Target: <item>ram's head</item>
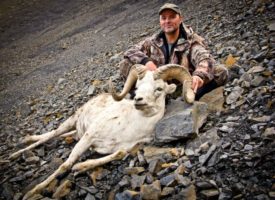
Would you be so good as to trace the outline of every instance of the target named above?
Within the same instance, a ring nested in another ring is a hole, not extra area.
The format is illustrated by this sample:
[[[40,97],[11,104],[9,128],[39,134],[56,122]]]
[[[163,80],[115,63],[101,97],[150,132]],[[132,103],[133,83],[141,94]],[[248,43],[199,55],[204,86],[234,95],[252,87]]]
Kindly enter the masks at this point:
[[[155,105],[160,99],[165,99],[165,96],[174,92],[176,87],[174,84],[168,84],[167,81],[175,79],[179,81],[183,86],[182,95],[184,100],[188,103],[193,103],[195,96],[193,91],[191,88],[191,84],[192,78],[188,70],[178,65],[174,64],[170,64],[162,66],[153,72],[145,69],[147,68],[143,65],[134,65],[131,70],[126,81],[123,89],[121,93],[119,94],[116,93],[113,87],[111,91],[113,98],[117,101],[122,100],[135,84],[135,93],[134,102],[137,109],[142,109],[142,108]]]

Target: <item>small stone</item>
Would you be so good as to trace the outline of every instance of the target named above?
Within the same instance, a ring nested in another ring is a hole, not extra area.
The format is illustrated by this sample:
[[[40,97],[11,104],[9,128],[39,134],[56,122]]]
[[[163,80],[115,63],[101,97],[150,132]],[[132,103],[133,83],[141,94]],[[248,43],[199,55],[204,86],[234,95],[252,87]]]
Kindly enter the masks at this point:
[[[216,145],[214,143],[210,148],[207,153],[199,157],[199,162],[202,164],[200,165],[204,165],[208,160],[212,154],[216,149]]]
[[[85,200],[96,200],[96,199],[92,194],[88,193],[85,198]]]
[[[189,168],[190,169],[194,166],[190,163],[192,162],[188,160],[189,161],[186,161],[183,163],[185,167]]]
[[[141,200],[141,196],[139,192],[128,190],[126,190],[121,193],[117,193],[115,196],[115,200]]]
[[[175,178],[177,181],[179,185],[183,185],[185,187],[189,186],[191,184],[191,180],[187,177],[177,174],[175,174]]]
[[[150,161],[158,159],[160,160],[164,160],[162,159],[167,156],[171,156],[171,149],[174,149],[172,148],[162,148],[150,146],[145,146],[143,150],[144,150],[144,157],[148,164],[149,162],[150,164]]]
[[[139,163],[142,167],[145,163],[146,165],[146,163],[145,159],[143,155],[139,150],[137,153]]]
[[[71,136],[69,136],[65,138],[65,141],[67,144],[71,144],[75,141],[73,137]]]
[[[184,164],[180,164],[176,170],[175,169],[175,173],[182,175],[186,172],[186,166],[185,168]]]
[[[151,175],[153,174],[147,173],[146,176],[146,183],[150,184],[153,183],[154,179],[155,178]]]
[[[275,198],[275,191],[271,191],[268,193],[269,197],[274,198]]]
[[[244,91],[244,89],[238,86],[234,87],[231,93],[227,96],[226,101],[227,104],[232,104],[236,102],[240,97]]]
[[[151,199],[158,200],[161,195],[161,187],[160,182],[161,181],[157,180],[152,183],[153,184],[147,185],[142,185],[141,188],[140,192],[142,197],[142,199],[149,200],[153,200]]]
[[[170,174],[160,179],[160,184],[164,186],[174,186],[176,182],[175,175],[176,174]]]
[[[208,190],[203,190],[200,192],[204,197],[208,199],[216,197],[219,195],[219,191],[216,189],[210,189]]]
[[[218,129],[221,131],[227,133],[232,133],[234,129],[229,127],[225,125],[224,125]]]
[[[93,95],[95,92],[95,86],[91,85],[88,90],[87,95]]]
[[[146,176],[146,175],[139,176],[134,174],[133,173],[131,181],[131,185],[132,189],[140,188],[141,186],[141,184],[142,186],[145,180]]]
[[[246,72],[249,73],[257,73],[265,71],[265,68],[261,66],[255,66],[251,68]]]
[[[225,98],[223,94],[224,90],[224,87],[219,87],[207,93],[202,97],[198,100],[201,102],[203,102],[207,103],[208,111],[211,112],[219,112],[224,111],[224,106]]]
[[[205,190],[208,189],[213,188],[213,185],[211,183],[204,181],[198,181],[200,182],[196,182],[196,186],[201,190]]]
[[[209,147],[209,143],[207,142],[204,143],[200,145],[200,148],[199,146],[200,151],[204,152],[208,151]]]
[[[251,118],[252,121],[259,122],[269,122],[271,120],[271,116],[263,116],[259,117]]]
[[[191,149],[186,149],[185,152],[186,155],[189,156],[194,156],[194,151]]]
[[[275,31],[275,23],[272,23],[269,25],[268,26],[269,31]]]
[[[175,190],[174,187],[164,187],[161,193],[161,195],[162,197],[167,196],[173,194]]]
[[[58,81],[58,83],[56,84],[60,85],[66,82],[66,79],[62,78],[59,78]]]
[[[262,135],[263,138],[268,139],[275,139],[275,127],[269,127],[271,128],[266,128],[263,134]]]
[[[161,170],[161,166],[162,162],[161,163],[159,159],[155,159],[157,160],[152,160],[149,162],[149,166],[148,168],[149,172],[153,174],[156,173],[157,173]]]
[[[120,187],[124,187],[129,185],[130,183],[130,177],[128,176],[123,176],[123,177],[118,184]]]
[[[30,157],[25,160],[26,162],[26,163],[30,164],[34,164],[39,162],[40,160],[41,159],[37,156],[32,156],[34,157]]]
[[[124,169],[124,173],[129,175],[134,174],[139,174],[145,171],[144,167],[128,167]]]
[[[261,76],[258,76],[254,77],[255,78],[251,81],[251,85],[255,87],[257,87],[261,85],[265,80],[265,78]]]
[[[190,185],[190,186],[181,190],[180,191],[177,195],[174,195],[174,199],[181,200],[195,200],[197,199],[196,194],[195,186],[194,185]]]
[[[254,148],[253,147],[252,145],[247,144],[244,146],[244,150],[246,151],[250,151]]]

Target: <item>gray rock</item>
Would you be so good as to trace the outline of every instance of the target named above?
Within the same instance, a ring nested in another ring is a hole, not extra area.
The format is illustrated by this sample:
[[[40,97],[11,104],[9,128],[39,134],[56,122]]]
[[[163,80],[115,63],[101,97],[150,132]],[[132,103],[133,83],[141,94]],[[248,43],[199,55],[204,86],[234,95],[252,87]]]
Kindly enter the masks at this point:
[[[160,184],[163,186],[167,186],[167,187],[176,185],[176,181],[175,174],[170,174],[160,179]]]
[[[273,23],[269,25],[268,26],[269,31],[275,31],[275,23]]]
[[[60,85],[65,83],[66,81],[67,80],[63,78],[59,78],[58,81],[58,83],[56,84]]]
[[[85,198],[85,200],[96,200],[94,196],[92,194],[88,193]]]
[[[265,80],[265,78],[261,76],[257,75],[259,76],[255,76],[253,80],[251,81],[251,85],[255,87],[257,87],[261,85]]]
[[[191,180],[187,177],[182,175],[176,174],[174,175],[176,180],[179,185],[183,185],[185,187],[189,186],[191,184]]]
[[[141,184],[142,186],[145,180],[146,176],[146,175],[139,176],[134,174],[133,173],[131,181],[131,185],[132,189],[140,188],[141,186]]]
[[[161,163],[159,159],[154,159],[156,160],[153,160],[149,162],[149,165],[148,169],[150,173],[155,174],[153,173],[158,173],[161,168]]]
[[[216,189],[211,189],[207,190],[203,190],[200,192],[204,197],[208,199],[216,197],[220,196],[219,195],[219,191]]]
[[[123,176],[123,177],[118,184],[120,187],[124,187],[129,185],[130,183],[130,177],[128,176]]]
[[[142,199],[140,193],[135,191],[127,190],[126,190],[121,193],[117,193],[115,196],[115,200],[140,200]]]
[[[139,150],[137,153],[138,160],[140,165],[143,166],[145,163],[146,165],[146,163],[145,159],[143,155]]]
[[[186,149],[185,152],[186,155],[189,156],[194,156],[195,153],[194,152],[192,149]]]
[[[247,144],[244,146],[244,150],[246,151],[250,151],[254,148],[253,147],[252,145]]]
[[[226,103],[229,104],[235,103],[240,97],[244,91],[244,89],[238,86],[237,86],[235,87],[234,87],[232,91],[226,98]]]
[[[158,122],[156,126],[155,137],[155,142],[168,142],[180,139],[185,139],[194,137],[198,132],[199,128],[202,126],[206,119],[208,114],[207,109],[207,104],[200,102],[196,102],[191,106],[182,101],[178,100],[172,100],[171,103],[167,106],[167,110],[163,119]]]
[[[192,165],[191,161],[187,160],[189,161],[186,161],[183,163],[185,167],[186,167],[190,169],[194,166]]]
[[[202,164],[200,165],[204,165],[208,160],[212,154],[216,149],[216,145],[214,143],[210,148],[206,154],[202,155],[199,157],[199,162]]]
[[[87,95],[93,95],[95,92],[95,86],[91,85],[88,89]]]

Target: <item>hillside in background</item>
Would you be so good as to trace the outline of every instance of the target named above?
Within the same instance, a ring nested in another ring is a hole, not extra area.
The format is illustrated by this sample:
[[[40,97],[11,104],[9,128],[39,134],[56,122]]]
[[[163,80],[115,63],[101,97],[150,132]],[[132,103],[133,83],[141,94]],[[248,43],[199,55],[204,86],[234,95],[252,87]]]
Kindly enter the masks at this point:
[[[186,25],[190,24],[194,30],[206,39],[217,62],[226,66],[230,71],[230,81],[223,87],[224,103],[224,110],[211,113],[200,131],[201,135],[209,134],[212,138],[201,146],[192,148],[183,141],[172,144],[164,144],[166,148],[178,148],[186,150],[177,156],[163,154],[159,159],[164,167],[155,172],[149,160],[141,162],[140,155],[145,156],[146,150],[142,149],[138,156],[129,156],[122,161],[116,161],[93,172],[74,177],[71,173],[67,179],[71,183],[65,199],[127,199],[138,199],[140,194],[140,185],[149,185],[159,179],[162,188],[153,188],[151,193],[159,193],[160,199],[198,199],[253,199],[262,200],[275,198],[275,158],[274,103],[275,3],[270,0],[188,0],[180,1],[172,1],[181,7]],[[21,138],[29,134],[39,134],[54,129],[90,98],[107,90],[109,77],[116,81],[117,87],[122,87],[123,81],[119,76],[118,65],[124,51],[130,46],[158,31],[158,9],[166,1],[122,0],[93,0],[58,0],[1,0],[0,5],[0,111],[1,117],[0,130],[0,199],[20,199],[27,190],[50,174],[67,157],[76,142],[58,139],[45,144],[14,161],[8,161],[8,155],[19,149],[18,142]],[[130,175],[124,171],[129,167],[143,169],[140,173]],[[180,181],[171,175],[177,170],[182,172]],[[82,159],[98,156],[87,152]],[[201,162],[202,157],[208,156],[205,162]]]

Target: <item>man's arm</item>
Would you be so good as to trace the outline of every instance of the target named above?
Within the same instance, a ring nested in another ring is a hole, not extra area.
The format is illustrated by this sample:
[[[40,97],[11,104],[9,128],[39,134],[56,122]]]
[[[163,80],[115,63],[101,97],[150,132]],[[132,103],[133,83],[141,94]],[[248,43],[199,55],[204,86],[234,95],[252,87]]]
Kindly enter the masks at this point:
[[[192,65],[195,66],[195,70],[192,75],[198,77],[200,77],[198,78],[194,78],[198,81],[201,82],[201,80],[204,81],[202,82],[204,83],[199,85],[201,86],[208,83],[209,82],[214,78],[213,73],[213,66],[215,62],[215,61],[203,42],[203,40],[198,42],[195,41],[190,50],[190,56]],[[195,37],[199,37],[200,38],[199,36],[195,35]],[[200,78],[201,79],[200,81],[199,79]]]
[[[148,39],[144,39],[146,40],[142,41],[135,45],[131,46],[129,50],[127,50],[124,54],[124,58],[128,59],[134,64],[141,64],[145,65],[146,63],[150,61],[149,55],[150,53],[150,42]]]

